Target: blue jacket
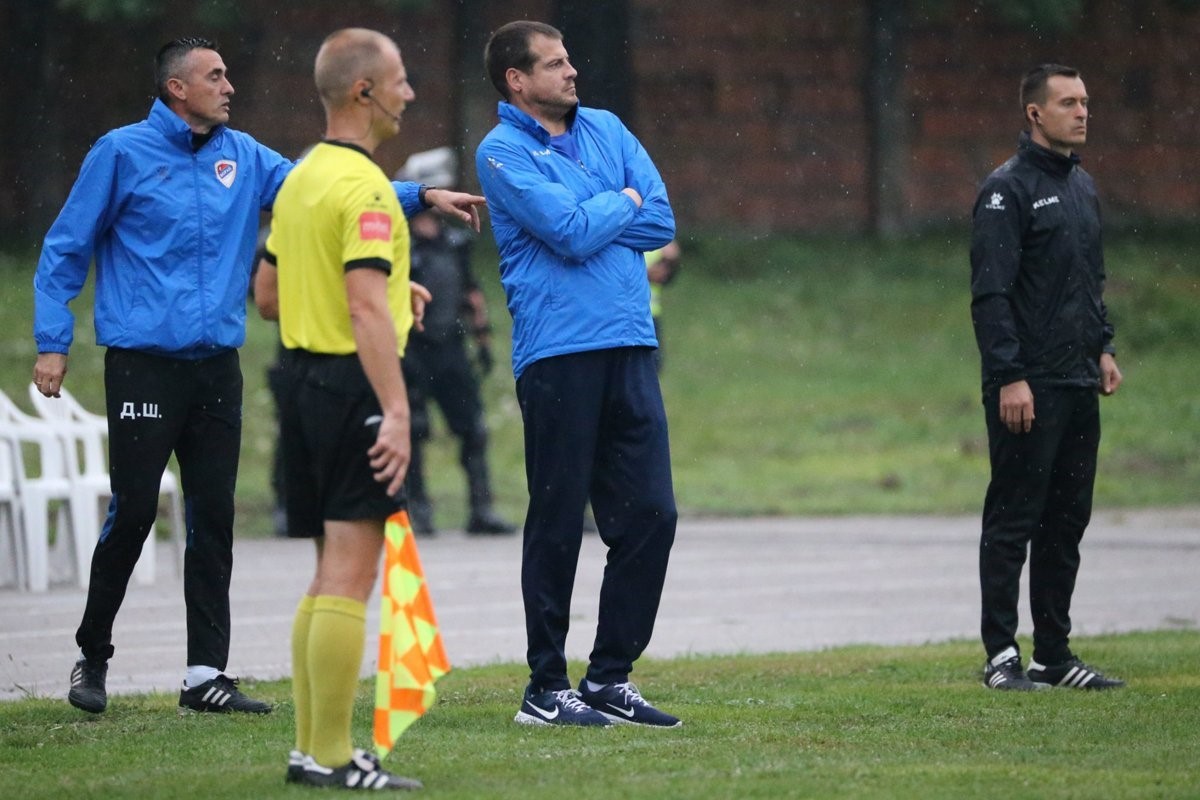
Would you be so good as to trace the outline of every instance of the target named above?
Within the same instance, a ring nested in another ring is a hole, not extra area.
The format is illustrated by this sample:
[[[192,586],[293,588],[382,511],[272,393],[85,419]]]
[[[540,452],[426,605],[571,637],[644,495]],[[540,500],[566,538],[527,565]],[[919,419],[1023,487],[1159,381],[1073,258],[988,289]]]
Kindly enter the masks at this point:
[[[533,361],[557,355],[623,346],[657,346],[650,309],[650,293],[643,253],[663,246],[674,238],[675,224],[663,181],[646,151],[614,114],[580,106],[570,121],[578,151],[578,162],[550,147],[550,134],[530,116],[507,102],[499,103],[500,124],[485,137],[476,154],[476,167],[500,256],[501,279],[513,321],[513,367],[516,377]],[[644,198],[640,209],[621,190],[629,186]]]
[[[256,246],[260,210],[269,209],[293,163],[241,132],[217,125],[210,140],[193,153],[191,130],[179,116],[156,99],[146,120],[111,131],[97,141],[84,161],[68,199],[46,237],[34,280],[34,334],[38,352],[67,353],[73,341],[75,319],[67,304],[82,290],[93,255],[96,265],[94,322],[97,344],[194,359],[239,346],[244,342],[247,289]],[[397,185],[407,213],[418,209],[416,183]]]

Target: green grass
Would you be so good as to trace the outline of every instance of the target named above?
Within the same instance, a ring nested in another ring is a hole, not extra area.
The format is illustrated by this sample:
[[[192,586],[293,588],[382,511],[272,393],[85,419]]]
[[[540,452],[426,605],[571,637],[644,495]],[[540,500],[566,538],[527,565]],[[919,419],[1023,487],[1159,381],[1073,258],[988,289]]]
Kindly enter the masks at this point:
[[[665,293],[666,365],[662,380],[670,421],[676,492],[682,513],[695,515],[897,513],[954,513],[978,510],[987,481],[986,443],[978,387],[978,359],[970,323],[966,239],[958,234],[885,244],[868,240],[733,239],[712,235],[686,241],[683,273]],[[1109,302],[1126,382],[1116,397],[1103,401],[1104,433],[1095,503],[1102,508],[1193,504],[1200,477],[1200,404],[1194,377],[1200,354],[1200,267],[1194,258],[1200,236],[1114,237],[1108,242]],[[492,439],[491,458],[499,506],[511,518],[522,519],[526,501],[520,419],[507,360],[509,325],[496,275],[494,252],[486,235],[481,238],[476,269],[492,302],[498,363],[484,387]],[[267,532],[270,500],[267,478],[274,435],[271,400],[262,375],[274,354],[275,328],[251,315],[242,359],[246,380],[245,431],[238,494],[240,530],[253,534]],[[34,355],[29,335],[33,255],[0,257],[0,326],[10,333],[0,343],[0,387],[23,404]],[[465,518],[465,488],[455,445],[437,418],[437,437],[429,448],[429,481],[442,527],[460,526]],[[103,398],[101,350],[94,347],[86,296],[76,309],[81,322],[67,384],[88,406],[99,409]]]
[[[443,798],[680,798],[879,797],[1178,798],[1200,796],[1200,677],[1195,668],[1200,632],[1173,631],[1080,639],[1074,643],[1088,659],[1131,682],[1127,689],[1105,693],[1054,690],[1021,696],[988,691],[980,687],[977,643],[953,643],[901,648],[849,647],[814,653],[692,658],[640,663],[637,676],[651,699],[686,719],[683,729],[671,731],[620,728],[600,731],[520,728],[510,721],[519,701],[521,668],[511,664],[454,671],[439,683],[439,702],[401,740],[387,764],[426,782],[425,796]],[[32,699],[0,705],[0,796],[16,798],[262,798],[311,796],[311,791],[282,785],[282,774],[293,723],[286,681],[253,685],[253,691],[280,704],[270,718],[175,716],[173,695],[117,697],[100,717],[77,712],[60,699]],[[369,741],[370,683],[363,683],[355,718],[356,741]]]

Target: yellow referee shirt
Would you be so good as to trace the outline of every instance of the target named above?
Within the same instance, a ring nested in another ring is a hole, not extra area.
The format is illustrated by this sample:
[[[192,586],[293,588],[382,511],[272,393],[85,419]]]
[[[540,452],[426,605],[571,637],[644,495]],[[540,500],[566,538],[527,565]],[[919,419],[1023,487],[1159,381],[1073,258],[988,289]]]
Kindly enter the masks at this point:
[[[356,352],[345,286],[345,271],[358,268],[379,269],[388,272],[388,301],[396,330],[398,355],[403,355],[411,323],[409,230],[391,182],[365,151],[344,143],[320,142],[287,176],[275,200],[271,231],[267,245],[277,264],[280,331],[284,347],[316,353],[342,355]]]

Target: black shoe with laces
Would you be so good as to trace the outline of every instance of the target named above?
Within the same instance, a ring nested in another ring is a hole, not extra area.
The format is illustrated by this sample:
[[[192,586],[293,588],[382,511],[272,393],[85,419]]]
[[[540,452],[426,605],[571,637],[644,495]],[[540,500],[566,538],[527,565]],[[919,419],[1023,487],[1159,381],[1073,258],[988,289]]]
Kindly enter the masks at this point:
[[[378,759],[364,751],[356,749],[348,763],[336,768],[324,767],[308,757],[303,767],[303,775],[298,783],[316,787],[374,791],[396,791],[417,790],[423,788],[423,784],[417,780],[396,775],[383,769]]]
[[[501,517],[490,509],[481,509],[472,513],[466,527],[466,533],[474,535],[506,535],[515,533],[517,529],[515,525]]]
[[[270,704],[249,698],[238,689],[238,680],[220,673],[214,678],[193,688],[185,687],[181,689],[179,700],[179,709],[181,714],[189,711],[223,713],[234,712],[264,714],[270,713],[273,709]]]
[[[71,672],[68,699],[72,706],[91,713],[102,713],[106,708],[107,702],[106,687],[107,661],[91,660],[81,657],[75,664]]]
[[[1124,687],[1125,681],[1105,676],[1076,657],[1072,657],[1062,664],[1050,666],[1031,661],[1028,673],[1029,680],[1041,686],[1060,686],[1069,688],[1099,690]]]
[[[582,700],[609,720],[616,723],[641,725],[653,727],[668,728],[680,727],[682,723],[679,719],[656,708],[643,698],[635,685],[629,682],[624,682],[608,684],[595,691],[590,690],[585,679],[580,684],[579,693]]]
[[[305,754],[298,750],[292,750],[289,752],[287,769],[285,775],[285,783],[299,783],[303,782],[305,768],[309,761],[309,759]]]
[[[1009,647],[985,663],[984,674],[984,686],[993,689],[1009,691],[1033,691],[1038,688],[1029,678],[1022,668],[1019,653],[1015,648]]]

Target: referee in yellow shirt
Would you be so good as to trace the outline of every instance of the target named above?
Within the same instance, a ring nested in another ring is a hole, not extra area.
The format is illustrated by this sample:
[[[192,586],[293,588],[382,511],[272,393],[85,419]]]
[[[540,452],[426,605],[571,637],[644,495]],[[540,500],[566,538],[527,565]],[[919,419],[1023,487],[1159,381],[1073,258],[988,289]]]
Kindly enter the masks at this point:
[[[386,35],[363,29],[345,29],[328,36],[317,55],[314,74],[327,121],[325,137],[288,176],[277,197],[267,250],[278,269],[261,271],[256,286],[274,278],[278,285],[262,292],[260,304],[276,301],[284,352],[282,366],[288,388],[280,408],[289,536],[315,538],[317,571],[297,610],[292,633],[293,685],[296,719],[296,747],[289,759],[287,781],[309,785],[371,790],[420,788],[420,782],[388,773],[373,755],[351,746],[351,718],[365,642],[366,603],[377,578],[386,518],[403,504],[402,487],[410,456],[409,408],[399,361],[414,317],[409,281],[409,232],[394,188],[371,157],[378,144],[398,134],[401,114],[414,97],[397,45]]]

